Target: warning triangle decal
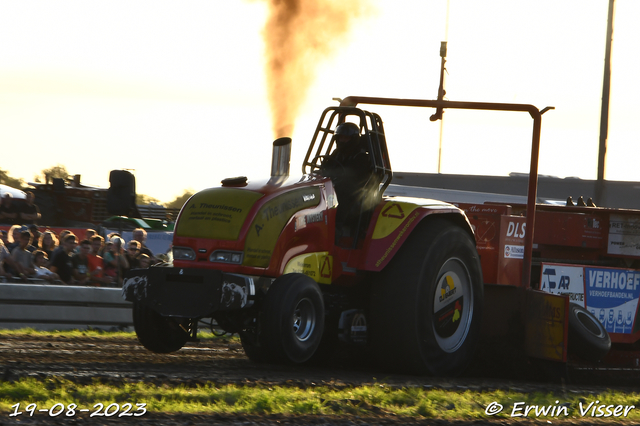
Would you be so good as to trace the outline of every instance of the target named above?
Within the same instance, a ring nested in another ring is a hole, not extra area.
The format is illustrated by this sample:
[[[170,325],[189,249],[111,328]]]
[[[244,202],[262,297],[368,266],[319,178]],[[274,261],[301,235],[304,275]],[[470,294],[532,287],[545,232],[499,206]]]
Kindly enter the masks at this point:
[[[381,214],[384,217],[402,219],[405,217],[404,213],[400,205],[395,203],[393,203],[384,209]]]
[[[331,278],[332,272],[331,263],[329,257],[330,256],[325,256],[324,261],[322,265],[320,273],[321,277],[326,278]]]

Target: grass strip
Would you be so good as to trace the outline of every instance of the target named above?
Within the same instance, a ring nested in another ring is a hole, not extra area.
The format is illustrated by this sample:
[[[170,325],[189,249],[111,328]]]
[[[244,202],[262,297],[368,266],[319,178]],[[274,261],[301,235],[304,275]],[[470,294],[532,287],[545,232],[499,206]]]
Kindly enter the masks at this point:
[[[136,338],[135,332],[115,331],[111,331],[107,332],[95,329],[75,330],[66,330],[44,331],[36,330],[32,328],[23,328],[14,330],[4,329],[0,329],[0,336],[14,337],[27,336],[52,337],[59,337],[63,336],[68,338],[75,337],[95,337],[118,338]]]
[[[323,415],[393,415],[417,418],[458,419],[478,419],[519,417],[564,420],[614,419],[618,421],[637,421],[640,417],[640,393],[607,392],[600,394],[584,394],[522,393],[498,390],[487,392],[413,388],[392,388],[381,384],[341,389],[334,389],[322,386],[304,389],[278,386],[264,387],[207,384],[194,387],[180,386],[176,387],[162,386],[137,382],[116,386],[95,381],[92,385],[80,385],[64,379],[52,378],[40,381],[32,378],[26,378],[15,382],[0,382],[0,412],[10,414],[17,409],[24,412],[27,404],[37,404],[37,409],[49,409],[59,403],[56,411],[69,408],[69,404],[76,404],[75,409],[88,409],[92,412],[96,410],[95,404],[111,405],[111,412],[116,412],[129,402],[135,411],[137,403],[144,403],[148,412],[181,413]],[[498,408],[498,404],[504,408],[491,417],[487,412]]]
[[[95,329],[85,329],[45,331],[36,330],[32,328],[22,328],[13,330],[7,329],[0,329],[0,336],[14,337],[27,336],[52,337],[81,338],[87,337],[98,338],[126,338],[137,339],[135,332],[119,331],[106,331]],[[236,335],[215,335],[210,331],[202,330],[198,330],[198,339],[214,339],[223,338],[228,340],[239,339]]]

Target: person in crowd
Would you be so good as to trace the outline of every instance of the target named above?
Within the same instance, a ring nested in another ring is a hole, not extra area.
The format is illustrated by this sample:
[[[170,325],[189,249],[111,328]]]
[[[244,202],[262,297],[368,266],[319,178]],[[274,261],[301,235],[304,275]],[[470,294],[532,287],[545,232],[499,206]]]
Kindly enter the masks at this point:
[[[18,246],[20,241],[20,234],[22,230],[22,226],[20,225],[12,225],[8,233],[8,244],[6,244],[7,249],[11,252],[14,248]]]
[[[85,231],[85,239],[91,241],[94,236],[98,234],[97,233],[96,230],[89,228],[88,227]]]
[[[73,235],[75,236],[70,230],[61,230],[59,234],[58,239],[59,243],[57,247],[53,250],[53,252],[50,256],[50,262],[52,262],[55,255],[59,252],[64,250],[63,243],[63,242],[67,235]],[[77,241],[77,237],[76,237],[76,241]],[[75,251],[75,247],[74,245],[74,249]]]
[[[0,239],[5,247],[8,243],[8,234],[7,230],[0,230]]]
[[[51,259],[51,265],[50,270],[58,274],[62,282],[69,285],[73,285],[73,264],[71,259],[71,255],[77,244],[77,238],[73,233],[69,232],[62,241],[61,250],[55,251],[53,259]]]
[[[139,242],[141,246],[139,254],[146,254],[150,259],[153,264],[158,263],[159,259],[156,258],[151,250],[147,247],[145,243],[147,236],[146,231],[142,228],[137,228],[132,231],[132,239]]]
[[[90,277],[89,285],[102,287],[104,286],[109,287],[113,282],[113,278],[104,274],[104,260],[101,255],[104,244],[104,238],[99,235],[94,235],[91,240],[91,252],[87,255]]]
[[[88,228],[86,229],[85,230],[85,237],[84,239],[91,241],[91,240],[97,233],[94,229]],[[75,248],[74,253],[79,253],[81,248],[79,245]]]
[[[79,243],[79,252],[72,255],[71,259],[73,267],[73,276],[76,285],[87,285],[91,277],[90,278],[89,262],[88,255],[91,251],[91,240],[85,239]]]
[[[33,261],[31,252],[26,249],[31,244],[32,236],[28,230],[25,230],[20,233],[19,245],[12,250],[11,253],[12,258],[15,263],[15,267],[19,277],[23,280],[25,280],[29,277],[33,276],[35,272],[33,266]]]
[[[91,243],[91,252],[90,254],[98,256],[101,256],[104,245],[104,238],[99,235],[95,235],[90,239]]]
[[[102,258],[105,243],[103,242],[105,241],[103,237],[99,235],[94,235],[91,239],[91,245],[92,247],[91,254]]]
[[[141,246],[139,242],[135,240],[131,240],[127,246],[127,250],[125,255],[129,264],[129,268],[125,273],[129,270],[138,268],[139,266],[140,247]]]
[[[26,248],[27,251],[32,254],[37,248],[34,246],[33,241],[34,241],[33,234],[27,226],[22,226],[20,229],[20,235],[22,235],[18,238],[21,238],[25,231],[30,233],[31,235],[31,241],[27,247]]]
[[[113,246],[113,242],[107,239],[104,242],[104,244],[101,250],[101,255],[104,259],[105,254],[110,251],[111,251]]]
[[[25,224],[37,224],[41,216],[38,206],[34,204],[35,196],[31,191],[26,191],[26,202],[22,207],[19,213],[19,218],[20,223]]]
[[[13,276],[10,270],[7,269],[12,266],[14,263],[10,253],[5,246],[3,241],[0,241],[0,277],[3,277],[4,280],[9,279]]]
[[[48,263],[52,258],[53,252],[58,246],[58,239],[53,231],[47,230],[41,234],[40,239],[39,245],[40,249],[46,253],[47,261]],[[50,266],[49,262],[46,266]]]
[[[19,223],[19,212],[16,204],[13,203],[13,197],[11,193],[5,193],[2,200],[2,204],[0,204],[0,223],[10,224],[14,225]]]
[[[120,236],[115,236],[111,238],[110,244],[105,252],[103,257],[105,266],[104,269],[106,275],[114,278],[114,283],[118,286],[122,286],[123,272],[124,271],[129,269],[129,265],[126,257],[124,254],[124,248],[125,242]]]
[[[33,258],[34,268],[35,272],[34,277],[38,278],[43,279],[51,283],[53,283],[60,280],[60,277],[55,273],[48,269],[46,266],[49,262],[48,256],[43,250],[37,250],[32,253]]]
[[[146,269],[150,267],[151,265],[151,260],[148,255],[144,254],[141,254],[138,260],[138,268],[142,269]]]
[[[102,254],[103,258],[106,253],[112,250],[113,244],[113,239],[116,237],[122,238],[120,234],[116,232],[112,232],[112,233],[107,234],[104,245]]]
[[[38,249],[40,249],[40,239],[42,234],[40,231],[38,226],[34,224],[32,224],[27,226],[33,237],[32,240],[32,246],[34,247],[34,251]]]

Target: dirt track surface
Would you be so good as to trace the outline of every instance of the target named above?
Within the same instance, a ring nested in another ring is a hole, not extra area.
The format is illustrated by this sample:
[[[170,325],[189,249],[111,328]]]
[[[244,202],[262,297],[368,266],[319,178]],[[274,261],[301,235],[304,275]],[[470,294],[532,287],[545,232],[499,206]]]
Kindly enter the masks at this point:
[[[601,392],[606,389],[632,390],[627,386],[621,386],[614,381],[610,383],[566,385],[527,380],[527,375],[489,379],[483,376],[482,369],[477,368],[465,377],[447,379],[390,374],[366,367],[359,362],[348,362],[338,359],[322,367],[279,366],[254,364],[247,359],[240,344],[235,341],[206,339],[196,344],[190,344],[176,353],[165,355],[154,354],[146,350],[134,338],[79,338],[27,336],[13,337],[2,336],[0,340],[0,380],[13,381],[25,377],[43,378],[57,376],[80,384],[89,383],[95,379],[114,384],[130,381],[143,381],[160,385],[194,385],[207,382],[256,386],[282,385],[305,388],[319,386],[338,388],[350,386],[370,385],[381,382],[389,386],[436,388],[455,390],[469,390],[509,389],[520,392],[551,391],[561,392],[574,391]],[[212,416],[149,414],[139,418],[98,420],[94,418],[29,418],[25,416],[9,419],[5,414],[0,419],[0,424],[120,424],[167,425],[194,425],[217,424],[249,425],[318,424],[428,424],[433,425],[456,424],[481,424],[485,422],[446,422],[438,420],[401,419],[385,414],[372,417],[325,417],[272,415],[268,416],[246,416],[218,415]],[[497,419],[486,424],[506,424]]]

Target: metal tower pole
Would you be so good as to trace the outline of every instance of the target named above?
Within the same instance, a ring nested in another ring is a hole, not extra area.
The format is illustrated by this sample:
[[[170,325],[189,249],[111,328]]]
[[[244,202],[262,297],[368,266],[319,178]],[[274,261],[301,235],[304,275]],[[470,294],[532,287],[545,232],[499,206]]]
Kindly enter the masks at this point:
[[[611,66],[611,55],[613,36],[613,29],[615,6],[615,0],[609,0],[607,32],[606,41],[603,81],[601,110],[600,131],[598,162],[596,192],[596,203],[599,205],[604,205],[604,198],[605,194],[604,187],[607,141],[608,135],[609,103],[610,94]]]

